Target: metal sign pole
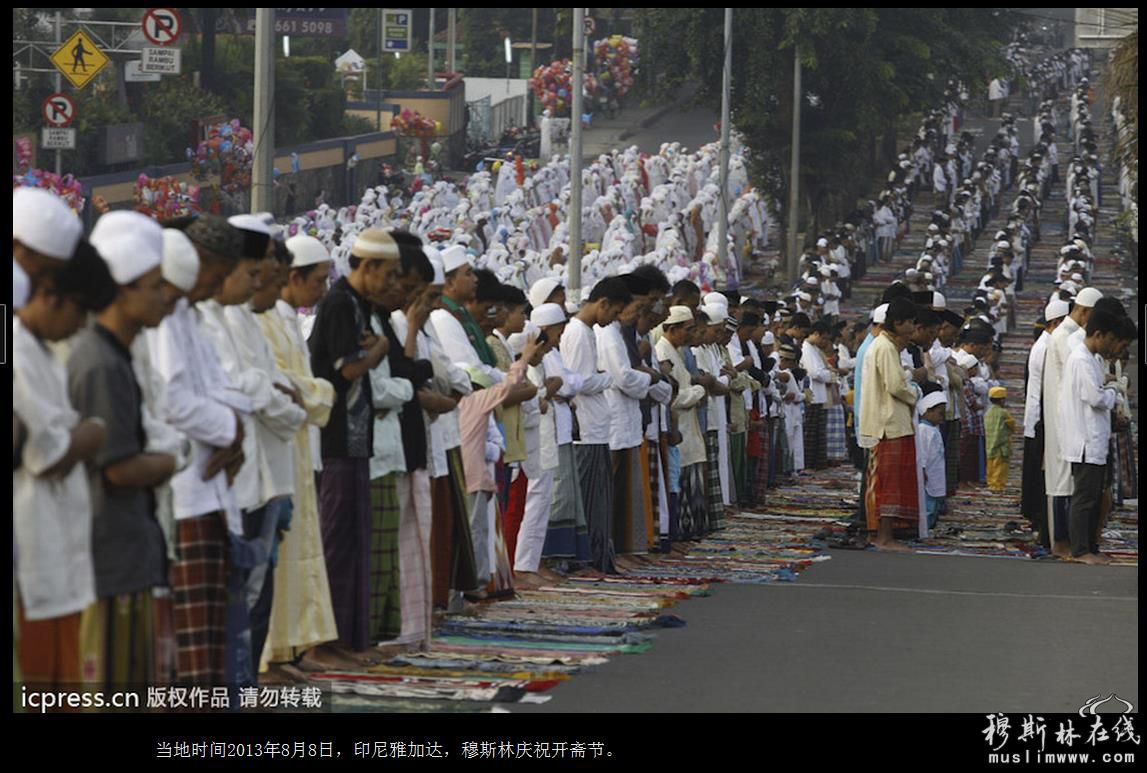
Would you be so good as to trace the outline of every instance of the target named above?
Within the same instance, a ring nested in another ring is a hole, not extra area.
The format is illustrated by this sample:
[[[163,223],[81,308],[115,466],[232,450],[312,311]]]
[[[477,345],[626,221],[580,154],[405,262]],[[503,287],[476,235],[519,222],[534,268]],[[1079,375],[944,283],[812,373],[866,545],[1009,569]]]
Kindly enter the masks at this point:
[[[725,49],[723,83],[720,167],[721,207],[718,229],[718,256],[721,267],[727,271],[728,246],[727,241],[729,201],[730,127],[730,115],[733,8],[725,8]],[[737,280],[741,277],[740,255],[734,255],[737,268]],[[736,289],[738,282],[730,283],[726,281],[727,289]]]
[[[251,212],[273,211],[273,192],[272,188],[274,153],[274,59],[275,55],[274,8],[257,8],[256,13],[256,53],[254,115],[255,156],[252,173]]]
[[[584,25],[585,9],[580,7],[574,9],[573,32],[573,63],[571,113],[570,172],[571,181],[570,218],[570,248],[568,297],[575,304],[580,304],[581,296],[582,220],[582,126],[581,122],[585,60],[584,45],[585,32]]]
[[[55,18],[55,41],[58,47],[62,43],[61,28],[61,14],[56,11]],[[58,148],[55,152],[55,172],[58,176],[62,174],[62,153]],[[55,76],[55,93],[61,93],[62,89],[62,76],[57,68]]]

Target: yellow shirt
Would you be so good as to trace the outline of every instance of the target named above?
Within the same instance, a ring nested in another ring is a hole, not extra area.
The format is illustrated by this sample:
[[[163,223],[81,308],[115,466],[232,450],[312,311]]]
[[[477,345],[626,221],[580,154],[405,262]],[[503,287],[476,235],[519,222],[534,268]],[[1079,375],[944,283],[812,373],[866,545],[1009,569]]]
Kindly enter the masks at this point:
[[[862,382],[865,388],[861,393],[859,446],[866,448],[874,448],[881,439],[894,439],[915,435],[912,419],[912,414],[917,398],[917,391],[908,381],[901,363],[898,348],[888,332],[882,331],[881,335],[872,343],[866,353],[863,364]]]

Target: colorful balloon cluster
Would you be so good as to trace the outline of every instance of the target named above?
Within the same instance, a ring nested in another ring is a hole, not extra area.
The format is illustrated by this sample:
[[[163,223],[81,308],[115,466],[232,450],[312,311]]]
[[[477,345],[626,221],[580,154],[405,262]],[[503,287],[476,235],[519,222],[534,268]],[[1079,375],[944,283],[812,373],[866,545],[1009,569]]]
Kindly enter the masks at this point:
[[[253,135],[250,129],[242,126],[237,118],[232,120],[209,127],[206,139],[200,143],[196,151],[187,148],[187,156],[192,165],[192,171],[198,180],[205,180],[211,175],[220,176],[220,187],[225,191],[232,194],[250,189],[254,152]]]
[[[612,99],[619,99],[625,96],[634,83],[634,74],[638,66],[638,41],[633,38],[627,38],[620,35],[614,35],[594,43],[597,89],[594,94],[600,105],[605,106]]]
[[[586,74],[583,91],[586,98],[586,113],[590,115],[595,109],[620,106],[616,103],[627,94],[633,85],[638,63],[638,40],[617,35],[596,42],[593,48],[595,56],[595,72]],[[553,117],[569,117],[572,101],[571,78],[572,66],[570,60],[563,59],[537,69],[527,84],[544,109],[548,109]],[[588,118],[583,114],[583,124]]]
[[[82,186],[79,180],[70,174],[61,176],[43,169],[29,169],[21,175],[13,175],[13,187],[28,187],[44,189],[60,197],[77,214],[81,214],[85,204]]]
[[[153,179],[140,173],[135,185],[133,200],[135,210],[158,220],[164,220],[177,217],[199,214],[201,210],[199,199],[200,187],[179,181],[173,177]]]
[[[572,98],[570,91],[572,66],[569,59],[554,61],[550,65],[538,67],[528,82],[528,87],[532,90],[544,109],[548,109],[553,117],[569,117]]]
[[[391,120],[391,128],[401,136],[429,139],[441,134],[443,128],[441,122],[435,121],[416,111],[405,109]]]

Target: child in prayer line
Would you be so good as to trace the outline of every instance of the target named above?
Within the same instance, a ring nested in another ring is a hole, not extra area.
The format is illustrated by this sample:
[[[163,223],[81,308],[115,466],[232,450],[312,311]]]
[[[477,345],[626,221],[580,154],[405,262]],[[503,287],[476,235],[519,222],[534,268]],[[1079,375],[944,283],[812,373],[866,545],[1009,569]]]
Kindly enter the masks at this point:
[[[919,407],[921,420],[917,428],[918,463],[923,471],[927,525],[930,530],[935,528],[940,514],[946,509],[946,462],[944,442],[939,429],[944,421],[946,406],[946,394],[942,391],[927,394],[921,401]]]
[[[1016,420],[1005,410],[1006,388],[998,386],[989,389],[989,398],[992,404],[985,413],[984,420],[986,443],[988,485],[990,490],[1000,492],[1004,491],[1008,478],[1009,461],[1011,454],[1011,437],[1016,428]]]

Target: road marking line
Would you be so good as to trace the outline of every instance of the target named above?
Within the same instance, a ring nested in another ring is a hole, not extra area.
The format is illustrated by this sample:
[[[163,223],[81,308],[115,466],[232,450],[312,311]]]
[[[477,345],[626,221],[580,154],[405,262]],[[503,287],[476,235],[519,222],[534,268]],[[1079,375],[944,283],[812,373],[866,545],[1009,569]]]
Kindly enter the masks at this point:
[[[914,593],[933,595],[956,595],[1035,599],[1097,601],[1117,601],[1138,603],[1138,597],[1130,597],[1118,596],[1114,597],[1047,594],[1033,594],[929,589],[837,584],[821,584],[809,582],[795,582],[791,583],[769,583],[767,587],[794,587],[875,591],[880,592],[891,592]]]

